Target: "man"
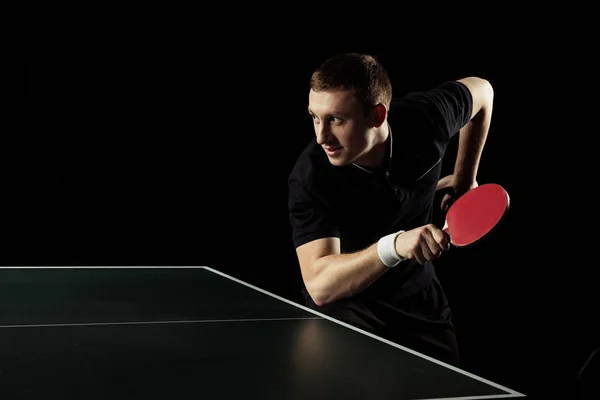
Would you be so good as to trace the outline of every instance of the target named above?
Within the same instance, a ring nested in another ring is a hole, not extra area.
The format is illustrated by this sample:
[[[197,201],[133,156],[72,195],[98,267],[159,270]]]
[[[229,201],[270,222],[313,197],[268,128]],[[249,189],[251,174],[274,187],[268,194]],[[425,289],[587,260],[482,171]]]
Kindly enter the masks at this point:
[[[477,186],[476,177],[492,114],[493,90],[488,80],[474,77],[445,82],[427,91],[410,93],[401,98],[392,98],[392,86],[385,68],[371,55],[352,53],[337,55],[321,64],[311,77],[307,111],[313,121],[316,136],[300,154],[289,176],[289,216],[302,277],[304,301],[308,307],[450,364],[458,365],[458,349],[450,309],[432,262],[449,248],[448,238],[433,222],[434,198],[438,190],[447,191],[440,204],[443,211],[458,197]],[[459,141],[453,174],[440,179],[442,162],[448,143],[457,136]]]

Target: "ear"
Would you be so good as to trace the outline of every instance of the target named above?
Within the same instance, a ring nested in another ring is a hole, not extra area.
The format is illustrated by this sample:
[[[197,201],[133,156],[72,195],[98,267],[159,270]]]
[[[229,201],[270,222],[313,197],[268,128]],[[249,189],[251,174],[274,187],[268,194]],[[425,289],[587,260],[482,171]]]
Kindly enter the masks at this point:
[[[379,103],[374,107],[373,112],[372,119],[372,123],[374,127],[378,127],[382,125],[386,118],[387,113],[387,109],[384,104]]]

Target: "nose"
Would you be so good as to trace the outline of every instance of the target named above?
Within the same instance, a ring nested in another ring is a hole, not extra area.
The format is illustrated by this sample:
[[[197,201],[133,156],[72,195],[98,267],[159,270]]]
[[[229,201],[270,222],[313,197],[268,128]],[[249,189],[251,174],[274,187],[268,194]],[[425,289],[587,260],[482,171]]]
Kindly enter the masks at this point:
[[[319,145],[322,145],[327,143],[331,141],[331,132],[327,125],[328,124],[315,124],[315,126],[316,140]]]

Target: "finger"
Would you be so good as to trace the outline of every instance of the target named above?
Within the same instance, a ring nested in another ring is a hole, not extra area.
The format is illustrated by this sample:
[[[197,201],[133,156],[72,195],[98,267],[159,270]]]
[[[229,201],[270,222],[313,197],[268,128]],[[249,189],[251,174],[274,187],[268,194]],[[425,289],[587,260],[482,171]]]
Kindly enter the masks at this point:
[[[449,207],[451,200],[452,202],[452,197],[450,194],[446,194],[443,198],[441,202],[440,208],[442,211],[446,211]]]
[[[419,264],[424,265],[426,264],[428,260],[427,259],[422,252],[422,249],[418,249],[420,250],[415,251],[416,258],[419,263]]]
[[[411,258],[415,259],[419,264],[424,265],[427,261],[423,253],[422,252],[422,248],[419,242],[411,252],[410,257]]]
[[[438,238],[434,236],[434,231],[440,231],[436,228],[432,228],[432,230],[427,230],[424,236],[425,240],[422,242],[425,248],[423,250],[424,255],[426,256],[429,261],[440,256],[442,252],[442,248],[438,242]]]
[[[435,258],[436,258],[436,250],[431,248],[431,243],[434,239],[431,239],[429,234],[425,234],[420,242],[421,252],[422,253],[425,260],[425,261],[429,261]]]
[[[441,249],[445,251],[449,249],[450,248],[450,244],[449,235],[442,230],[436,229],[432,231],[432,236],[433,238]],[[445,221],[444,227],[443,229],[447,228],[447,221]]]

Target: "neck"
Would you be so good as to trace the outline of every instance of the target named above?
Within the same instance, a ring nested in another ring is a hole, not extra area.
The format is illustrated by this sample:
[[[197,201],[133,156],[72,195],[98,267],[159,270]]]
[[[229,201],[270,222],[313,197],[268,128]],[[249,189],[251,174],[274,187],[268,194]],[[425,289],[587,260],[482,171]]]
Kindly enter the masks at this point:
[[[389,126],[386,120],[378,129],[377,142],[372,146],[371,150],[355,161],[354,164],[363,167],[372,169],[380,167],[386,158],[387,148],[390,136]]]

